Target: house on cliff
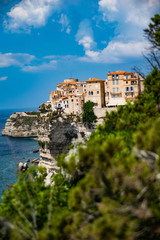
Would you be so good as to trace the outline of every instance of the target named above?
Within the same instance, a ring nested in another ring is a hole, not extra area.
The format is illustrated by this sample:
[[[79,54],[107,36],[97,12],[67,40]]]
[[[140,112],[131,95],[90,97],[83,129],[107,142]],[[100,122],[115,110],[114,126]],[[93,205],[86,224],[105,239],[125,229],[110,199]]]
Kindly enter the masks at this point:
[[[89,101],[95,102],[95,108],[99,108],[99,109],[107,107],[115,107],[119,105],[125,105],[129,101],[134,101],[137,95],[141,93],[144,89],[143,84],[144,79],[140,75],[136,73],[121,71],[119,70],[108,74],[107,80],[103,80],[95,78],[88,78],[90,79],[85,81],[81,81],[72,78],[66,79],[62,82],[57,84],[57,90],[50,92],[50,100],[53,112],[59,108],[63,109],[64,112],[68,114],[78,114],[82,113],[83,103]]]
[[[106,80],[107,92],[107,102],[106,106],[111,106],[124,105],[129,101],[133,102],[138,95],[144,90],[144,84],[143,86],[144,79],[139,74],[135,73],[122,71],[119,70],[114,72],[108,73],[108,79]]]

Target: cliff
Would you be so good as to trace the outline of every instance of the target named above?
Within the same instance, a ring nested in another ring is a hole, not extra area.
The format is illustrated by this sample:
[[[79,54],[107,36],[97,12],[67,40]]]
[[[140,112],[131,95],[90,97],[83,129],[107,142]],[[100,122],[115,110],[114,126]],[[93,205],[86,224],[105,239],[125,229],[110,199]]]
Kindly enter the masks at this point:
[[[10,117],[6,122],[5,128],[6,129],[2,130],[2,135],[6,135],[14,137],[37,137],[38,135],[39,122],[38,121],[40,113],[38,112],[19,112],[12,114]]]
[[[57,119],[50,121],[46,119],[43,119],[44,123],[41,122],[40,127],[38,133],[38,139],[40,154],[42,158],[40,161],[39,165],[41,165],[45,167],[49,170],[57,172],[56,158],[59,154],[63,153],[67,153],[69,151],[68,146],[72,144],[72,140],[75,139],[80,138],[87,139],[91,133],[94,129],[95,128],[89,129],[83,126],[83,124],[72,121],[70,119],[59,117]]]
[[[86,140],[94,129],[95,128],[89,128],[85,127],[82,123],[78,122],[76,116],[69,115],[69,116],[58,114],[34,112],[23,112],[19,113],[15,113],[10,116],[6,123],[5,128],[2,132],[2,134],[14,137],[37,137],[41,159],[40,160],[39,165],[43,166],[47,168],[48,172],[52,171],[57,171],[56,157],[60,154],[69,152],[68,146],[72,144],[72,139],[82,138]]]

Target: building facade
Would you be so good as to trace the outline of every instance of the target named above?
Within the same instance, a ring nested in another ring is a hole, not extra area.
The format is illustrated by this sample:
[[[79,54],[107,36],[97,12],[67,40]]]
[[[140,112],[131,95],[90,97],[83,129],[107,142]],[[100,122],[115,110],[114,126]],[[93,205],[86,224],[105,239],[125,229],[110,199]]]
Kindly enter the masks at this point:
[[[95,78],[88,78],[90,79],[86,81],[86,91],[85,102],[90,101],[94,102],[96,107],[101,108],[105,107],[105,82],[106,81]]]
[[[95,108],[101,108],[120,105],[125,105],[129,101],[133,102],[138,95],[144,90],[143,83],[144,79],[140,75],[136,73],[121,71],[119,70],[114,72],[108,73],[108,77],[106,81],[95,78],[90,78],[86,81],[81,81],[72,78],[66,79],[62,82],[57,84],[57,90],[50,92],[50,100],[52,108],[52,112],[58,109],[63,109],[64,112],[68,114],[78,114],[82,113],[83,103],[88,102],[86,101],[91,101],[95,103]]]
[[[143,83],[144,79],[139,75],[136,73],[122,71],[118,70],[118,71],[110,73],[108,73],[108,78],[106,82],[107,89],[108,93],[108,100],[107,98],[108,104],[105,105],[111,106],[122,105],[126,104],[127,101],[131,101],[132,102],[134,101],[136,96],[137,96],[144,90]]]

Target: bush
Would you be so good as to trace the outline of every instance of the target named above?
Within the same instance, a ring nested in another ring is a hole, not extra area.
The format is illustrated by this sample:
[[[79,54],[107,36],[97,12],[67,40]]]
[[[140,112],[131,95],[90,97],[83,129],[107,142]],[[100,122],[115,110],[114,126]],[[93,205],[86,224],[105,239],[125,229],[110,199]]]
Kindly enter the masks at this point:
[[[97,118],[95,114],[94,115],[93,106],[96,104],[90,101],[87,101],[87,102],[83,104],[83,110],[82,119],[84,123],[94,123],[92,122],[96,121]]]

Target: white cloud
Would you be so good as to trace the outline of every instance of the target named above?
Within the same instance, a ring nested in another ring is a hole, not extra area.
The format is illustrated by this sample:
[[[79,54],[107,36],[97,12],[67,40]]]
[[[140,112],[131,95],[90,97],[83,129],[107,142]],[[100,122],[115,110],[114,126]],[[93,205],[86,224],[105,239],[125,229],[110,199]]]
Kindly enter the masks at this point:
[[[86,38],[79,40],[79,44],[83,44],[85,52],[85,56],[79,58],[80,61],[92,62],[103,63],[118,63],[128,61],[129,59],[142,57],[142,55],[146,50],[148,46],[144,37],[143,29],[147,26],[150,21],[150,19],[156,12],[159,7],[159,0],[106,0],[99,0],[99,10],[103,15],[103,19],[108,25],[108,22],[115,22],[114,36],[108,43],[105,39],[101,43],[107,45],[102,49],[96,50],[95,45],[91,47],[93,32],[87,42],[85,39]]]
[[[13,32],[17,32],[21,30],[30,31],[31,26],[32,27],[40,27],[45,25],[49,16],[53,13],[53,11],[57,10],[62,0],[22,0],[12,8],[11,8],[10,12],[7,13],[8,17],[8,20],[5,20],[4,24],[7,29],[13,31]]]
[[[99,9],[103,14],[103,19],[109,21],[128,22],[129,22],[138,26],[139,27],[147,27],[151,17],[152,17],[155,12],[158,12],[159,6],[159,0],[110,0],[99,0]]]
[[[21,67],[26,64],[31,64],[29,63],[35,59],[35,56],[25,53],[6,53],[4,54],[0,53],[0,68],[12,66],[19,66]]]
[[[79,60],[88,62],[107,63],[118,63],[123,62],[128,58],[132,57],[133,58],[141,57],[142,55],[142,51],[146,45],[146,43],[144,42],[133,41],[127,43],[115,41],[111,41],[103,50],[95,51],[86,51],[84,57],[79,58]]]
[[[62,13],[59,21],[59,22],[62,26],[61,32],[62,31],[66,31],[67,34],[70,34],[71,28],[69,24],[69,21],[67,15],[63,14]]]
[[[76,35],[76,40],[78,43],[78,44],[83,46],[85,50],[89,50],[93,48],[94,46],[95,48],[96,43],[94,41],[93,36],[93,32],[91,27],[91,23],[88,19],[84,19],[84,20],[80,22],[78,31]]]
[[[25,66],[22,68],[22,71],[29,72],[37,72],[49,70],[52,70],[56,68],[57,62],[56,60],[52,60],[48,63],[45,62],[39,65],[35,65]]]
[[[5,77],[0,77],[0,81],[4,81],[9,77],[7,76],[3,76]]]
[[[117,5],[116,7],[117,3],[117,0],[100,0],[99,3],[99,7],[100,5],[101,9],[106,9],[110,11],[117,12],[118,10],[117,9]]]

